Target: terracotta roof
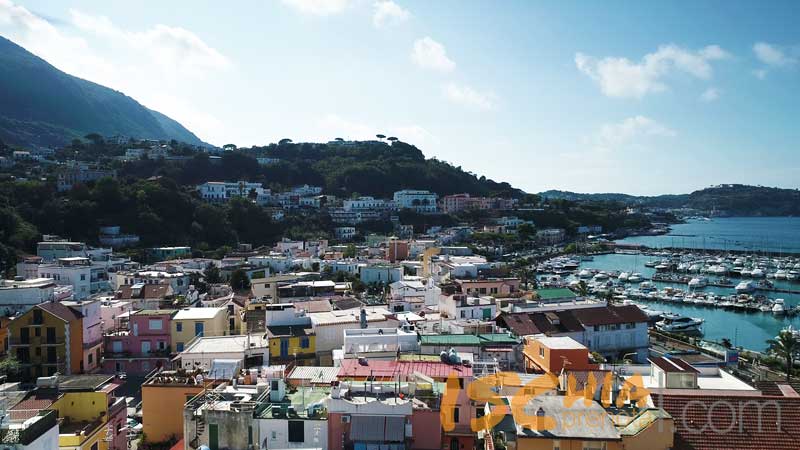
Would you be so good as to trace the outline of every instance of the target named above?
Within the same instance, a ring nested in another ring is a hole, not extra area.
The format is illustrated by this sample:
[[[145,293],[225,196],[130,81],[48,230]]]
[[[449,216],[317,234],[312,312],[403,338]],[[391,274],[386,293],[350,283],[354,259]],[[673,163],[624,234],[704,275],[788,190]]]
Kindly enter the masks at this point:
[[[647,322],[648,318],[636,305],[624,305],[622,306],[608,306],[604,308],[585,308],[572,310],[576,318],[585,326],[608,325],[635,322]]]
[[[700,391],[689,393],[683,391],[679,394],[663,393],[652,393],[653,404],[667,411],[674,419],[676,432],[674,449],[711,450],[765,449],[774,450],[797,450],[800,446],[800,399],[765,395],[741,395],[728,391],[715,395]]]
[[[346,310],[350,309],[361,308],[365,304],[357,299],[350,297],[341,297],[343,298],[333,299],[332,302],[333,309],[340,310]]]
[[[40,410],[47,409],[51,407],[55,401],[60,395],[55,389],[37,389],[32,391],[22,400],[11,408],[9,412],[11,419],[17,421],[24,421],[37,415]]]
[[[668,358],[664,357],[653,357],[648,360],[665,372],[670,373],[699,373],[698,370],[686,362],[679,358],[672,357]]]
[[[628,323],[647,322],[647,316],[635,305],[591,307],[576,309],[540,312],[502,313],[497,319],[498,325],[510,329],[515,335],[520,336],[535,334],[551,334],[584,331],[585,327]]]
[[[121,299],[144,298],[148,299],[157,298],[163,298],[169,295],[170,286],[165,284],[145,284],[139,292],[138,295],[134,295],[132,285],[124,285],[120,286],[115,295],[115,299]]]
[[[45,302],[35,306],[67,322],[70,322],[83,318],[81,313],[58,302]]]
[[[440,362],[402,361],[368,360],[366,365],[362,365],[358,360],[352,359],[347,359],[342,361],[339,374],[339,378],[360,378],[364,377],[389,378],[393,378],[398,375],[403,376],[409,376],[417,372],[432,378],[441,379],[446,379],[451,373],[459,378],[471,378],[473,374],[472,368],[459,365],[448,364]]]

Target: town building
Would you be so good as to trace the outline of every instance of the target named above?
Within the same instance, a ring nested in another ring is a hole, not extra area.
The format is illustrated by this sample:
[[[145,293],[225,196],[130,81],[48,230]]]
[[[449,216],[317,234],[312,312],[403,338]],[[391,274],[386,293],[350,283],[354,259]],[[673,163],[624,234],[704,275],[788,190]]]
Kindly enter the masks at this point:
[[[25,280],[19,277],[12,280],[0,280],[0,314],[4,316],[12,316],[26,311],[37,304],[52,301],[54,297],[55,282],[49,278],[37,278]]]
[[[100,367],[102,356],[103,333],[100,309],[101,301],[98,299],[87,299],[83,300],[65,300],[60,303],[70,308],[81,316],[82,330],[82,346],[83,350],[82,363],[82,370],[86,373],[93,373]]]
[[[368,285],[371,284],[389,284],[403,279],[403,270],[401,266],[398,266],[386,264],[373,264],[359,267],[359,275],[362,282]]]
[[[85,184],[90,182],[94,182],[103,178],[116,178],[116,171],[84,167],[77,167],[68,169],[58,175],[57,182],[57,188],[60,193],[71,189],[77,184]]]
[[[576,305],[572,308],[537,308],[541,311],[510,313],[503,312],[496,319],[497,326],[508,330],[516,336],[521,337],[544,335],[554,337],[567,336],[572,338],[589,349],[615,361],[621,359],[626,355],[632,355],[632,359],[637,362],[643,362],[647,359],[649,345],[647,317],[636,305],[613,306],[602,303]]]
[[[141,387],[142,397],[142,416],[143,434],[147,436],[148,441],[154,443],[174,443],[183,438],[184,428],[184,419],[183,412],[185,403],[202,392],[211,383],[194,371],[189,372],[181,371],[168,371],[164,370],[155,373],[145,380]]]
[[[440,296],[439,309],[440,314],[444,317],[452,319],[474,319],[491,320],[497,315],[497,306],[493,298],[487,296],[477,297],[459,293],[450,295],[443,294]]]
[[[196,188],[199,194],[200,198],[207,202],[214,203],[224,203],[235,197],[241,197],[246,198],[256,196],[269,195],[269,189],[265,190],[260,183],[256,183],[241,181],[236,182],[208,182],[198,185]]]
[[[104,337],[104,348],[103,369],[105,373],[123,373],[131,375],[146,375],[155,369],[169,367],[171,347],[170,321],[177,311],[172,309],[152,310],[145,309],[131,313],[121,326],[107,331]]]
[[[56,373],[69,375],[83,373],[83,327],[81,314],[60,303],[50,302],[37,305],[12,321],[8,326],[9,344],[9,352],[16,357],[20,365],[19,374],[22,379],[29,381],[41,376],[51,376]]]
[[[226,336],[229,330],[228,315],[228,309],[224,307],[214,308],[208,308],[188,307],[180,310],[173,316],[170,323],[171,333],[170,339],[174,346],[172,351],[178,353],[183,352],[190,342],[197,337],[207,337]]]
[[[237,367],[244,369],[252,367],[260,367],[269,364],[269,344],[267,336],[258,335],[208,336],[199,336],[189,343],[176,359],[176,366],[188,371],[201,369],[206,372],[212,372],[215,361],[235,362]],[[225,374],[217,374],[230,378],[235,374],[229,373]]]
[[[41,264],[37,265],[38,278],[51,278],[58,286],[71,286],[74,299],[84,299],[93,294],[110,289],[107,269],[104,265],[94,262],[87,257],[65,257],[58,258],[56,263]]]
[[[435,213],[438,211],[437,204],[437,194],[422,190],[402,190],[394,193],[393,199],[395,204],[398,209],[410,209],[420,213]]]

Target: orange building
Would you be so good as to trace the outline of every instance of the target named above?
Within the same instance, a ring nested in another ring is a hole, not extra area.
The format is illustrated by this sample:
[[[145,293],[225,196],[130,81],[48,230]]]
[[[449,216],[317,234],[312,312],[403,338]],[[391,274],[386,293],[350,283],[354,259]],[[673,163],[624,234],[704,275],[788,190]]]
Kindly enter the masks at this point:
[[[199,382],[190,374],[171,371],[162,371],[147,379],[142,386],[142,402],[143,432],[149,442],[154,443],[174,442],[183,438],[184,426],[183,419],[184,403],[204,390],[204,382]]]
[[[558,374],[564,369],[571,371],[594,370],[599,366],[590,362],[590,352],[585,346],[569,337],[527,337],[523,354],[524,364],[526,372],[544,372]]]

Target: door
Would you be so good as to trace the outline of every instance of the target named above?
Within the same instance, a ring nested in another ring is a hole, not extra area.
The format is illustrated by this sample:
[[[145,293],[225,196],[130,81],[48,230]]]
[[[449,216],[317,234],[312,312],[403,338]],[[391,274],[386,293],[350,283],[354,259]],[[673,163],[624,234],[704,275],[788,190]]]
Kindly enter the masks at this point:
[[[202,336],[204,331],[204,324],[201,322],[196,322],[195,325],[195,336]]]
[[[219,450],[218,433],[218,424],[209,424],[209,446],[211,450]]]
[[[133,326],[133,334],[134,336],[138,336],[138,323],[134,323]]]
[[[121,353],[122,351],[122,342],[120,341],[112,341],[112,352],[115,353]]]
[[[142,341],[141,344],[141,351],[143,354],[147,354],[149,353],[151,349],[151,345],[150,341]]]
[[[30,341],[29,336],[30,338],[30,334],[29,328],[25,327],[22,327],[20,331],[20,342],[23,344],[28,344]]]
[[[280,350],[281,358],[284,359],[288,357],[289,343],[288,339],[281,339],[280,344]]]

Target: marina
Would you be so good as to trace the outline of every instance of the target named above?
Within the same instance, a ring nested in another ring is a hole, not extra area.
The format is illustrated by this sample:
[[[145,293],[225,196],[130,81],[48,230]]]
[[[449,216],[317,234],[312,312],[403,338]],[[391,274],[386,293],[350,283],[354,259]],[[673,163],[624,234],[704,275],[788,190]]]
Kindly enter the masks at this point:
[[[764,351],[767,347],[766,341],[773,338],[783,329],[791,325],[794,329],[800,329],[800,317],[797,313],[800,302],[800,293],[781,293],[779,298],[773,293],[755,291],[749,294],[735,292],[735,285],[715,286],[713,282],[701,288],[689,289],[688,283],[679,281],[658,281],[657,270],[652,267],[646,267],[645,262],[650,260],[643,255],[619,254],[595,255],[591,261],[577,261],[577,269],[571,274],[543,274],[539,276],[541,286],[569,286],[577,290],[576,285],[583,280],[590,293],[602,298],[611,290],[616,302],[635,302],[647,312],[673,313],[682,316],[703,319],[702,332],[705,339],[716,341],[727,339],[734,345],[757,351]],[[796,291],[800,286],[796,281],[774,280],[774,284],[777,288]],[[624,271],[629,275],[634,274],[641,276],[641,282],[620,282],[618,278]],[[783,313],[773,311],[777,300],[782,300]],[[582,278],[578,275],[585,270],[596,273],[590,278]]]

